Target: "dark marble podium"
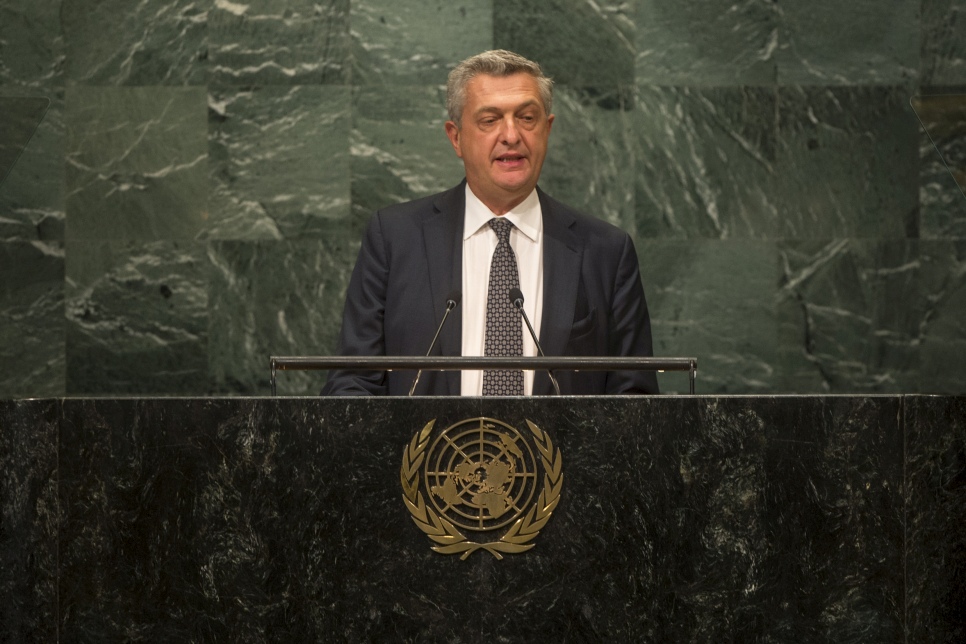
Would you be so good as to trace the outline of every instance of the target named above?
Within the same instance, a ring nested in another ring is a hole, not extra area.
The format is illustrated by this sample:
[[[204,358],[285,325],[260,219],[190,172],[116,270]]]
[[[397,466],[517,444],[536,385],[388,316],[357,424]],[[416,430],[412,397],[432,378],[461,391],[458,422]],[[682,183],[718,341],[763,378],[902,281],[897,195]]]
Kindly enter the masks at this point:
[[[83,399],[0,402],[0,639],[12,641],[162,641],[719,642],[958,642],[966,639],[966,398],[910,396],[840,397],[669,397],[648,398],[469,399]],[[551,433],[564,458],[565,483],[559,505],[531,551],[499,560],[481,551],[464,560],[435,553],[403,505],[399,468],[407,441],[433,417],[442,425],[477,416],[495,417],[519,428],[528,418]]]

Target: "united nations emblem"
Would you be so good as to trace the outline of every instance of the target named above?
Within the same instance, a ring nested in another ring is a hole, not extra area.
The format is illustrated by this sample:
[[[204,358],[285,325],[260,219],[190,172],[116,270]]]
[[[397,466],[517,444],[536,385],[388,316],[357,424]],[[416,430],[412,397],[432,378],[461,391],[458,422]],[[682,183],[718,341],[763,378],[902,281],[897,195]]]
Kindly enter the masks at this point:
[[[461,421],[445,429],[433,438],[434,419],[414,436],[404,452],[400,474],[405,504],[417,526],[436,544],[431,549],[443,554],[461,554],[463,560],[477,550],[486,550],[501,560],[503,553],[521,553],[533,547],[532,541],[546,524],[559,501],[563,481],[561,453],[553,445],[550,436],[527,419],[528,436],[502,421],[481,417]],[[500,531],[503,535],[492,541],[471,541],[466,533],[484,533],[496,536]]]

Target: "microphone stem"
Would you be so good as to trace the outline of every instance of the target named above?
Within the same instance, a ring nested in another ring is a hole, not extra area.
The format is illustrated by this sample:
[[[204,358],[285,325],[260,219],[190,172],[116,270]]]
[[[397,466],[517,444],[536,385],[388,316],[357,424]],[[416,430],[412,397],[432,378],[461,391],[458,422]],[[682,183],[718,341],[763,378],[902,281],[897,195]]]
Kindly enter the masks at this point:
[[[544,353],[529,319],[522,305],[522,301],[517,301],[513,302],[520,312],[525,322],[536,347],[538,352],[541,357],[545,357]],[[559,385],[551,370],[548,369],[547,372],[555,391],[556,395],[561,395]]]
[[[426,354],[426,357],[429,357],[437,341],[439,335],[443,327],[448,316],[456,305],[455,301],[451,299],[447,301],[446,309]],[[417,373],[408,395],[409,396],[413,395],[422,373],[422,368]]]

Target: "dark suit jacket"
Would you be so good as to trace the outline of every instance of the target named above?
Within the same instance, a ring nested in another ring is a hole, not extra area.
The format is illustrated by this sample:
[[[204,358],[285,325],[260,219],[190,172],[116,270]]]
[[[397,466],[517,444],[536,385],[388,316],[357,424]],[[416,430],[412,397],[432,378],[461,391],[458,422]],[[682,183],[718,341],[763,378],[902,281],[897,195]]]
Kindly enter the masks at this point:
[[[340,355],[361,356],[393,355],[410,356],[425,355],[445,309],[445,300],[462,286],[462,243],[465,203],[465,181],[447,192],[380,210],[369,223],[347,292],[340,342]],[[540,341],[546,356],[651,356],[652,350],[650,323],[633,242],[625,232],[602,221],[575,211],[538,190],[543,217],[544,289]],[[563,394],[659,393],[654,372],[584,372],[554,372]],[[385,394],[406,396],[416,374],[412,371],[374,372],[332,371],[321,395]],[[424,371],[415,393],[419,395],[460,395],[460,373]],[[456,356],[461,354],[463,305],[458,305],[451,313],[432,354]],[[533,394],[552,394],[551,382],[545,372],[535,373]]]

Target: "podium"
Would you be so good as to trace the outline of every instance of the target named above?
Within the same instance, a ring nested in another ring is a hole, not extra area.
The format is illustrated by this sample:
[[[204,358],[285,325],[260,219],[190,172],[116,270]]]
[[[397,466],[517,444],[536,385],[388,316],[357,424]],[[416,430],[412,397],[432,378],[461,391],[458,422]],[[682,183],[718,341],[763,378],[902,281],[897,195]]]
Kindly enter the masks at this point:
[[[0,462],[3,529],[0,533],[0,619],[6,639],[17,641],[445,641],[478,642],[723,641],[901,642],[954,641],[964,630],[966,503],[966,398],[925,396],[565,397],[536,398],[178,398],[26,400],[0,402]],[[429,421],[443,428],[478,417],[495,419],[522,430],[529,420],[548,433],[561,455],[564,481],[557,506],[528,551],[496,557],[480,550],[464,558],[438,553],[406,507],[400,473],[408,445]]]

